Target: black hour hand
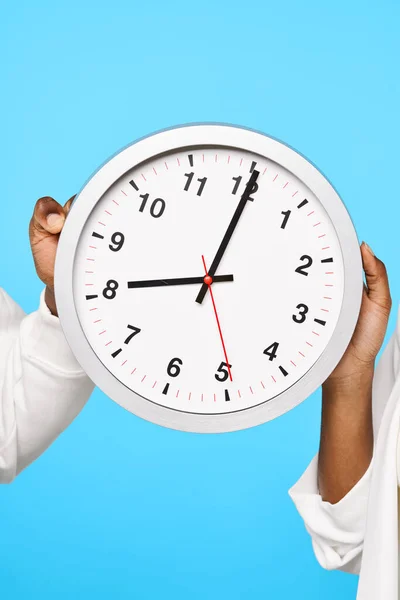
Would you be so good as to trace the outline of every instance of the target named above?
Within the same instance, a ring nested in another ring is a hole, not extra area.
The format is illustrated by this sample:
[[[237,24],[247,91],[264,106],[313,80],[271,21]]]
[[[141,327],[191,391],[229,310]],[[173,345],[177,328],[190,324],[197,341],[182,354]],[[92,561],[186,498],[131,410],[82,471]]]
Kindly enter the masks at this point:
[[[129,289],[130,288],[163,287],[181,285],[200,284],[204,283],[204,276],[200,276],[198,277],[175,278],[163,279],[152,280],[132,281],[128,281],[127,285]],[[218,275],[213,278],[213,283],[224,282],[232,282],[234,279],[232,274],[227,275]]]

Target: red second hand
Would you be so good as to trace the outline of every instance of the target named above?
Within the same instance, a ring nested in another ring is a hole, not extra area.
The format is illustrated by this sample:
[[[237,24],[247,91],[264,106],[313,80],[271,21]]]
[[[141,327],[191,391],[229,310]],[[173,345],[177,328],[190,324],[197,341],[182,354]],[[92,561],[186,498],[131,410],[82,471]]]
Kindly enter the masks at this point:
[[[225,360],[228,370],[230,380],[233,381],[229,362],[225,345],[221,327],[215,302],[212,290],[212,278],[208,274],[208,272],[203,254],[202,259],[205,272],[205,277],[204,281],[208,286],[211,298],[217,323],[221,341],[225,358]]]

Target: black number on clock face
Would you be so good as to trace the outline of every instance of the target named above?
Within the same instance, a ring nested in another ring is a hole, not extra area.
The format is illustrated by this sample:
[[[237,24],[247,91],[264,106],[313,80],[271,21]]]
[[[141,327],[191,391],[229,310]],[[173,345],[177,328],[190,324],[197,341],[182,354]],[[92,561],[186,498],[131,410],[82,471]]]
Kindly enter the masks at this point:
[[[254,201],[254,198],[252,198],[252,195],[256,193],[258,191],[259,187],[258,183],[257,182],[253,182],[255,183],[253,184],[250,196],[248,198],[249,201]]]
[[[308,273],[304,270],[310,267],[312,265],[313,261],[311,257],[307,255],[302,255],[300,258],[301,261],[305,261],[305,264],[300,266],[295,269],[295,272],[299,273],[303,275],[308,276]]]
[[[277,350],[279,346],[279,344],[278,342],[274,342],[262,352],[268,356],[269,356],[269,360],[272,361],[277,357]]]
[[[176,377],[180,374],[181,370],[180,366],[184,365],[183,364],[183,361],[179,358],[173,358],[169,363],[167,369],[167,374],[172,377]]]
[[[237,176],[239,177],[234,177],[232,178],[235,182],[234,186],[232,190],[232,194],[236,195],[237,192],[239,187],[242,180],[242,176]],[[253,185],[250,196],[248,198],[249,201],[254,201],[254,198],[251,197],[251,195],[257,192],[259,187],[257,182],[256,181]]]
[[[307,314],[309,310],[308,306],[302,303],[301,303],[296,306],[296,308],[299,309],[299,315],[292,314],[293,321],[297,323],[303,323],[306,319],[306,314]]]
[[[228,364],[225,362],[221,362],[220,366],[218,367],[217,372],[215,375],[215,379],[220,382],[225,382],[228,378],[229,377]],[[229,368],[230,370],[233,366],[229,364]]]
[[[106,284],[106,286],[103,290],[102,295],[107,299],[114,299],[116,295],[116,290],[118,289],[119,285],[117,281],[113,280],[108,280]]]
[[[141,329],[132,325],[129,325],[128,323],[127,328],[133,331],[125,340],[124,343],[127,344],[131,341],[131,339],[141,331]]]
[[[234,177],[232,178],[235,182],[232,192],[232,194],[236,195],[239,186],[241,182],[242,178],[242,176],[237,176],[239,177]]]
[[[125,236],[120,232],[116,232],[112,234],[111,239],[111,244],[109,244],[109,247],[111,251],[117,252],[121,249],[123,245],[125,240]]]
[[[194,176],[194,172],[190,172],[192,173],[185,173],[185,177],[187,177],[188,178],[186,182],[184,187],[184,191],[188,191],[190,187],[192,180]],[[208,178],[204,177],[202,178],[198,178],[197,180],[200,184],[197,193],[198,196],[201,196],[202,193],[207,180],[207,179]]]
[[[157,218],[161,217],[165,210],[166,206],[166,201],[161,198],[157,198],[150,204],[150,213],[152,217]],[[143,213],[149,198],[149,194],[148,193],[144,194],[139,195],[143,200],[138,211]]]
[[[281,214],[284,215],[284,218],[282,222],[281,227],[283,229],[285,229],[287,223],[291,212],[292,211],[288,210],[286,211],[282,211]]]

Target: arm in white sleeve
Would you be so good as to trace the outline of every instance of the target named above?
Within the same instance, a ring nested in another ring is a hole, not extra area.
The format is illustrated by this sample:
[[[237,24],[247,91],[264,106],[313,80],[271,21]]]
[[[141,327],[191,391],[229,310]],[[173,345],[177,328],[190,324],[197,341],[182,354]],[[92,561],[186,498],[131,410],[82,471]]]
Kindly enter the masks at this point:
[[[321,566],[326,569],[337,569],[356,574],[360,572],[370,482],[373,463],[373,457],[367,470],[361,478],[341,500],[334,504],[324,501],[319,493],[317,480],[318,470],[318,452],[299,479],[289,490],[289,494],[304,522],[306,528],[311,537],[314,553]],[[381,356],[374,373],[372,396],[374,441],[376,439],[382,415],[396,378],[399,349],[398,337],[399,320],[396,328]]]
[[[74,419],[83,407],[93,390],[93,384],[78,364],[70,349],[60,326],[59,319],[51,314],[44,300],[44,291],[41,295],[39,309],[34,313],[27,315],[6,295],[4,291],[0,290],[0,483],[10,482],[23,469],[38,457]]]

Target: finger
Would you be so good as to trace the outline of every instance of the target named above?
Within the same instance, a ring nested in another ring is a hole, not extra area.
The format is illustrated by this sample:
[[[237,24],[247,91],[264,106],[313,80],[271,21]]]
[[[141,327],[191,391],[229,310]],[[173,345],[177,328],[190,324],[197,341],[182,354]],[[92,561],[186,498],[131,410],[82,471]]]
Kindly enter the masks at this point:
[[[39,199],[36,203],[31,223],[34,230],[35,230],[39,233],[47,232],[52,234],[56,234],[60,232],[63,226],[65,219],[65,213],[63,208],[57,201],[50,197],[44,197]]]
[[[64,210],[65,216],[67,216],[71,208],[73,202],[76,196],[76,194],[75,194],[65,203],[63,208]]]
[[[390,310],[391,306],[391,299],[388,278],[386,268],[383,262],[376,257],[368,245],[364,241],[361,246],[361,250],[363,266],[365,272],[366,282],[368,290],[368,298],[382,307]]]

